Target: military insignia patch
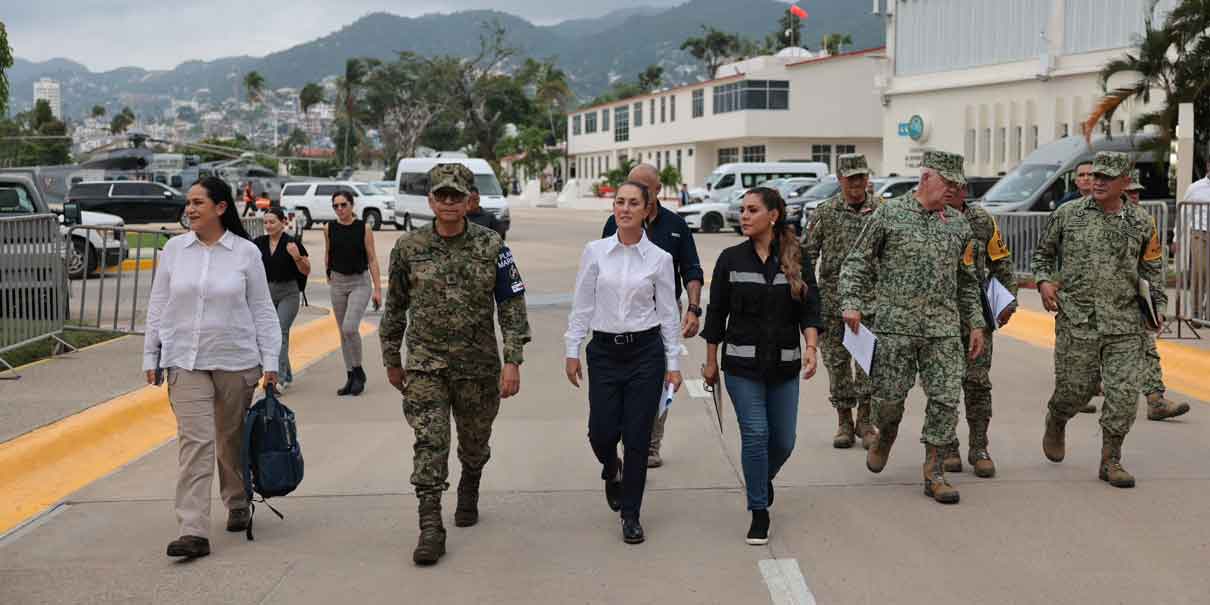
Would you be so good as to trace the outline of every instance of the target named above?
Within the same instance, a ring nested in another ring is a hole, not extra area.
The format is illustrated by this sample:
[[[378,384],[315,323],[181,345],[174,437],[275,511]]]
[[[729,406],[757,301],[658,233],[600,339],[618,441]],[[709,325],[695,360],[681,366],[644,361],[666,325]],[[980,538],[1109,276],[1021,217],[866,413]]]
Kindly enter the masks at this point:
[[[1011,253],[1004,242],[1002,235],[994,219],[992,219],[993,229],[993,234],[988,243],[988,256],[990,260],[997,261],[1009,257]]]
[[[511,252],[507,246],[502,246],[497,262],[497,269],[494,294],[497,304],[511,298],[525,294],[524,284]]]
[[[1147,247],[1145,250],[1143,258],[1144,261],[1155,261],[1161,259],[1162,255],[1162,247],[1158,235],[1158,231],[1153,228],[1151,237]]]
[[[974,256],[974,242],[968,242],[968,243],[963,256],[963,263],[968,266],[974,265],[975,254]]]

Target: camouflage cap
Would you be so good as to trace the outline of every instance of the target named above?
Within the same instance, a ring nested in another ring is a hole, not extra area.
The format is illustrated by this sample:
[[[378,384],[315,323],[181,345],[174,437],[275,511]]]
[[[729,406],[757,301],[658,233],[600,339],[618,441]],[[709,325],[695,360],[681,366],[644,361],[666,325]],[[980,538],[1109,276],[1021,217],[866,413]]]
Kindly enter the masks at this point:
[[[1139,169],[1133,169],[1131,172],[1131,183],[1126,187],[1125,191],[1130,191],[1143,190],[1144,188],[1141,182],[1141,177]]]
[[[924,151],[921,166],[935,170],[946,180],[961,185],[966,185],[967,182],[964,175],[964,157],[960,154],[934,150]]]
[[[1103,151],[1096,154],[1093,164],[1093,175],[1099,174],[1114,178],[1129,174],[1132,163],[1128,154],[1120,152]]]
[[[867,160],[864,154],[854,153],[840,155],[837,162],[838,166],[838,175],[841,177],[847,177],[862,174],[869,175],[870,173]]]
[[[428,176],[430,184],[429,193],[435,192],[441,189],[452,189],[464,195],[470,195],[470,189],[474,184],[474,176],[470,169],[459,163],[442,163],[435,166],[428,172]]]

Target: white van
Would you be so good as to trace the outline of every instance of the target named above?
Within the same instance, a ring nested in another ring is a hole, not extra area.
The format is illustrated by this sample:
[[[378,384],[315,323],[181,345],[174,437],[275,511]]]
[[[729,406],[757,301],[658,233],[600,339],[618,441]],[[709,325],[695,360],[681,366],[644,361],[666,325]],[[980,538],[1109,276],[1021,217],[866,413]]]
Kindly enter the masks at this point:
[[[318,181],[308,182],[286,183],[281,190],[281,206],[285,211],[294,213],[297,220],[303,229],[309,229],[313,224],[336,221],[336,214],[332,207],[332,196],[339,191],[349,191],[354,197],[354,215],[360,218],[373,230],[379,230],[383,222],[395,223],[395,198],[390,192],[384,191],[368,183],[352,181]],[[402,229],[401,225],[396,224],[396,229]]]
[[[706,180],[706,190],[701,193],[702,201],[726,204],[732,201],[737,193],[757,186],[771,179],[810,178],[821,180],[830,173],[827,164],[820,162],[755,162],[753,163],[732,163],[720,165]]]
[[[485,160],[461,157],[431,157],[427,158],[404,158],[399,161],[396,176],[396,196],[395,219],[401,229],[410,229],[415,226],[426,224],[434,218],[428,203],[428,171],[439,163],[459,163],[469,168],[475,177],[475,182],[480,194],[480,204],[483,210],[492,213],[506,232],[510,225],[509,207],[502,189],[489,163]]]

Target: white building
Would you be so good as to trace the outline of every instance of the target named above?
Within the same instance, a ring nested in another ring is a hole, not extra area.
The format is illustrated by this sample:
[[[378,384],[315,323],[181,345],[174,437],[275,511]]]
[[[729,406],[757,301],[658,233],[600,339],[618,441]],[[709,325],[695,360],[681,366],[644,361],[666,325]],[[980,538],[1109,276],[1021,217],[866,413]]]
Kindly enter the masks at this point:
[[[805,57],[788,50],[776,56],[759,57],[720,67],[716,79],[569,112],[567,158],[570,176],[583,182],[597,180],[624,159],[646,162],[661,168],[670,164],[677,167],[685,183],[700,184],[717,165],[734,162],[797,161],[823,161],[833,168],[836,155],[855,152],[865,153],[876,171],[882,162],[882,108],[871,86],[880,64],[871,58],[881,56],[880,49],[822,57]]]
[[[62,109],[61,87],[59,82],[48,78],[41,78],[33,84],[34,90],[34,104],[41,100],[47,100],[53,115],[56,119],[63,120]]]
[[[874,0],[874,8],[886,17],[888,52],[877,82],[885,107],[882,139],[884,171],[915,173],[923,150],[938,149],[964,154],[968,175],[993,176],[1010,170],[1037,147],[1065,136],[1082,136],[1082,125],[1103,93],[1097,76],[1103,65],[1127,52],[1134,36],[1143,31],[1147,0]],[[1147,109],[1128,101],[1119,108],[1112,124],[1114,134],[1130,133],[1135,117]],[[1157,9],[1161,18],[1178,0],[1161,0]],[[1163,102],[1162,94],[1153,96],[1151,107]]]

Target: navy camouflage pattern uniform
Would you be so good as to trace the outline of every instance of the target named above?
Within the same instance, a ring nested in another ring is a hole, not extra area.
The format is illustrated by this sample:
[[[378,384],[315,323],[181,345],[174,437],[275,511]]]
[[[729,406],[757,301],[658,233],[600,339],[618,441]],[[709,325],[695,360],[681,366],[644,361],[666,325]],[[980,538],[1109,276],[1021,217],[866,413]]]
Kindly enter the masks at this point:
[[[451,439],[451,411],[458,431],[458,455],[465,475],[479,476],[490,457],[491,428],[500,406],[499,384],[502,366],[497,344],[493,312],[498,318],[503,336],[503,362],[520,365],[523,360],[523,346],[531,340],[523,284],[507,247],[495,231],[468,222],[464,233],[448,239],[437,234],[433,226],[421,227],[400,237],[391,252],[388,296],[379,330],[385,366],[406,369],[402,411],[415,433],[414,466],[411,481],[419,498],[437,497],[448,488],[448,461]],[[465,190],[474,182],[470,171],[458,164],[440,164],[429,173],[434,190],[451,181]],[[406,362],[400,355],[406,332]]]
[[[819,204],[813,212],[808,224],[802,252],[818,269],[818,280],[821,296],[824,327],[819,336],[823,360],[828,372],[831,404],[836,409],[851,409],[869,401],[873,393],[873,386],[869,378],[843,346],[843,332],[846,328],[843,321],[840,288],[840,276],[842,263],[881,200],[867,191],[866,198],[860,205],[849,205],[842,192]],[[845,154],[838,159],[838,174],[844,177],[869,173],[865,157],[860,154]],[[874,320],[874,308],[859,308],[866,322]],[[863,298],[867,298],[871,292],[865,292]]]
[[[842,265],[840,280],[841,306],[846,310],[873,309],[875,317],[871,328],[878,338],[872,369],[874,422],[881,434],[895,435],[903,415],[906,397],[919,375],[928,400],[921,442],[941,449],[954,441],[958,402],[966,367],[966,357],[961,338],[961,324],[978,330],[985,327],[979,296],[979,286],[973,263],[964,262],[964,252],[974,237],[969,224],[957,211],[947,206],[936,212],[930,212],[910,193],[882,203],[874,212]],[[961,155],[930,151],[924,154],[923,166],[937,170],[947,181],[964,183]]]
[[[1142,375],[1140,367],[1147,338],[1136,299],[1138,279],[1150,281],[1152,302],[1161,309],[1168,305],[1161,274],[1162,249],[1156,228],[1146,211],[1126,202],[1118,213],[1106,214],[1092,197],[1086,196],[1062,206],[1052,214],[1031,261],[1036,283],[1053,282],[1058,288],[1059,311],[1056,319],[1055,388],[1048,405],[1050,417],[1061,425],[1074,416],[1095,395],[1099,379],[1103,379],[1105,397],[1100,424],[1106,436],[1118,438],[1117,449],[1135,420]],[[1129,170],[1130,160],[1126,153],[1100,152],[1094,163],[1094,173],[1117,177]]]

